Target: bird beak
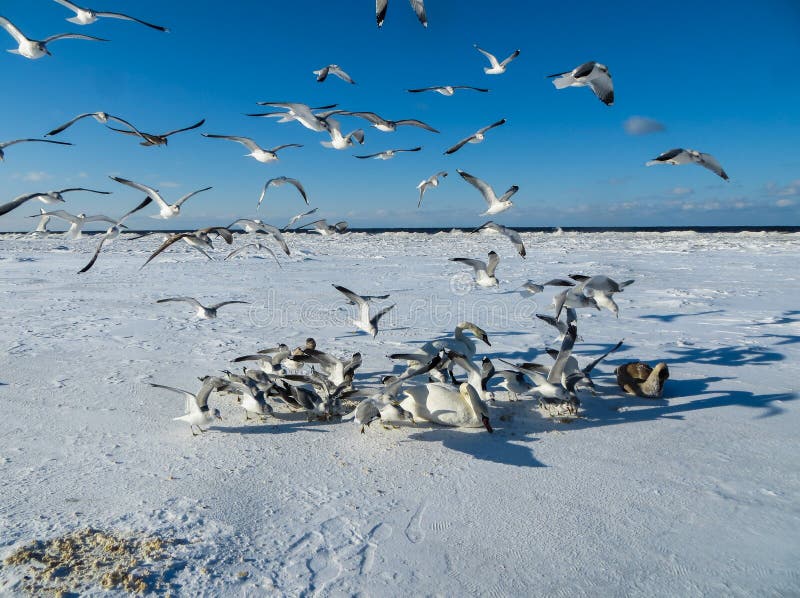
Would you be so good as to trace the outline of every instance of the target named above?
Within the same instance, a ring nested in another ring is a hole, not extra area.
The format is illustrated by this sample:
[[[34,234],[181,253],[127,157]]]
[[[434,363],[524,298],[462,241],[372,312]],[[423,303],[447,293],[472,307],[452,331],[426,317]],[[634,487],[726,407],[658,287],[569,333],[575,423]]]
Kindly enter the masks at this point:
[[[482,418],[482,422],[484,426],[489,433],[493,433],[493,429],[487,416],[483,416]]]

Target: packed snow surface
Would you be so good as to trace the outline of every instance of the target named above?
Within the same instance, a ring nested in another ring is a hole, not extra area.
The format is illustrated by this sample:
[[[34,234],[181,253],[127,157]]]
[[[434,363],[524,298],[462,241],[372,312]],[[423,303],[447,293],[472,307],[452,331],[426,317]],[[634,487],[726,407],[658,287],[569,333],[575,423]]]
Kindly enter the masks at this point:
[[[0,401],[4,422],[0,445],[0,549],[4,558],[23,545],[89,528],[176,540],[164,585],[187,595],[538,596],[605,596],[796,595],[800,590],[800,521],[798,363],[800,340],[800,234],[601,233],[523,234],[529,257],[521,259],[506,238],[456,232],[433,235],[410,233],[315,235],[287,234],[292,256],[245,253],[223,262],[229,248],[218,240],[212,261],[180,242],[140,269],[160,237],[110,242],[91,271],[78,275],[99,239],[0,235]],[[321,349],[343,356],[362,352],[356,387],[378,388],[382,374],[402,371],[386,354],[415,348],[467,319],[486,329],[492,346],[478,342],[478,358],[547,362],[555,331],[532,315],[551,312],[552,287],[529,299],[514,292],[527,279],[539,283],[578,272],[636,281],[616,297],[621,314],[580,309],[575,354],[582,365],[624,338],[624,345],[592,373],[600,395],[581,394],[582,418],[566,423],[544,416],[530,397],[512,404],[498,387],[490,416],[495,430],[444,428],[422,423],[386,430],[376,422],[362,435],[352,421],[317,422],[279,407],[265,423],[245,422],[244,413],[228,396],[211,396],[224,419],[196,438],[177,417],[183,413],[182,397],[148,386],[148,381],[198,391],[200,376],[236,368],[231,359],[283,342],[295,348],[312,335]],[[669,364],[664,399],[641,399],[621,394],[613,374],[615,365],[636,360]],[[397,304],[374,339],[353,329],[353,312],[332,282],[364,294],[392,294],[382,305]],[[491,248],[500,253],[499,289],[474,288],[470,268],[447,260],[451,257],[485,258]],[[155,301],[187,294],[207,304],[234,299],[252,303],[223,307],[215,320],[197,320],[190,305]],[[0,593],[20,593],[25,568],[0,565]]]

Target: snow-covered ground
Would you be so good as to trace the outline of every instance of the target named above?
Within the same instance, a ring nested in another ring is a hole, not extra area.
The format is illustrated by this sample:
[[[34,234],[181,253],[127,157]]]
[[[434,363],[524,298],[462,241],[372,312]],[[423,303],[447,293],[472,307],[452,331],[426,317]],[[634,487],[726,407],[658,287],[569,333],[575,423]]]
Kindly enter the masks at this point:
[[[0,557],[34,539],[46,539],[86,527],[189,540],[175,548],[164,581],[184,595],[363,595],[607,596],[796,595],[800,592],[800,502],[798,368],[800,337],[800,235],[667,233],[523,234],[529,258],[520,259],[505,238],[463,234],[355,233],[333,238],[288,234],[292,257],[278,255],[282,265],[252,254],[211,262],[181,242],[140,271],[157,239],[115,240],[88,274],[78,275],[98,241],[0,235],[0,402],[4,423],[0,443]],[[400,370],[385,355],[449,333],[460,320],[470,320],[487,330],[492,346],[479,345],[479,356],[534,361],[554,338],[553,330],[531,314],[548,311],[553,289],[528,300],[511,291],[528,279],[539,282],[577,272],[637,280],[618,297],[620,316],[581,309],[575,353],[583,364],[624,337],[624,347],[600,365],[594,376],[601,396],[582,395],[583,417],[569,424],[545,418],[530,399],[511,404],[501,390],[491,408],[494,435],[482,429],[446,429],[423,424],[388,431],[375,424],[362,435],[352,421],[318,423],[280,409],[266,424],[244,422],[244,413],[228,398],[211,398],[225,418],[208,433],[194,438],[185,424],[171,420],[182,413],[182,398],[147,386],[147,381],[198,390],[197,377],[231,367],[231,359],[283,341],[294,348],[312,335],[321,349],[343,355],[363,352],[357,386],[376,387],[382,374]],[[632,360],[669,363],[664,400],[638,399],[620,394],[613,375],[613,366]],[[331,282],[364,294],[390,293],[396,306],[376,339],[352,331],[348,307]],[[500,289],[471,289],[467,269],[447,257],[484,258],[490,248],[500,253]],[[223,307],[217,320],[199,321],[183,303],[155,304],[156,299],[182,294],[213,302],[238,298],[253,304]],[[24,567],[0,566],[0,593],[20,593]],[[219,241],[216,257],[229,249]]]

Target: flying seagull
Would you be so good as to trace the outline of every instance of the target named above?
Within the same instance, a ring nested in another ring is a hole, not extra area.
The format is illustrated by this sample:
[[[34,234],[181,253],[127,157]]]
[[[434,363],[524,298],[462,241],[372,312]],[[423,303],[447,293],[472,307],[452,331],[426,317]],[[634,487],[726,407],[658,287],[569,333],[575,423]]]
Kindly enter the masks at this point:
[[[125,120],[101,111],[98,112],[84,113],[77,116],[68,122],[45,134],[45,137],[54,136],[65,130],[81,119],[88,117],[93,117],[98,122],[102,124],[107,124],[109,120],[113,120],[131,128],[131,130],[143,135],[132,124]]]
[[[320,141],[322,146],[339,150],[343,150],[356,144],[356,142],[360,144],[364,144],[364,131],[361,129],[357,129],[344,136],[341,131],[341,126],[338,120],[328,117],[323,120],[327,127],[327,131],[331,137],[331,141]]]
[[[195,129],[201,126],[205,123],[205,119],[203,119],[198,122],[190,126],[170,131],[160,135],[144,133],[134,129],[132,130],[125,130],[112,127],[107,128],[124,134],[138,136],[145,140],[139,143],[144,146],[159,146],[168,144],[168,137],[178,133]]]
[[[289,147],[303,147],[299,144],[284,144],[268,150],[264,149],[257,145],[253,139],[247,137],[235,136],[221,135],[202,133],[202,136],[209,138],[227,139],[241,144],[248,148],[251,152],[246,155],[262,163],[266,163],[278,160],[277,151]]]
[[[275,254],[270,248],[260,243],[256,242],[254,243],[248,243],[230,252],[223,260],[227,260],[252,247],[254,247],[260,250],[264,250],[271,254],[280,268],[283,269]]]
[[[484,71],[486,74],[493,75],[503,74],[506,70],[508,64],[512,61],[520,54],[520,50],[518,49],[501,62],[498,62],[497,58],[492,54],[482,49],[476,44],[473,46],[488,59],[490,63],[491,67],[484,67]]]
[[[258,201],[257,208],[260,206],[265,196],[267,189],[271,186],[280,186],[288,183],[296,188],[308,206],[309,202],[305,190],[302,185],[297,179],[282,176],[270,179],[264,185]]]
[[[427,124],[416,119],[406,119],[394,121],[385,119],[372,112],[343,112],[344,115],[354,116],[362,118],[370,122],[373,127],[383,132],[395,132],[398,126],[415,126],[438,134],[440,132]]]
[[[179,240],[184,240],[192,247],[198,250],[208,258],[212,259],[202,248],[212,248],[213,245],[209,234],[215,234],[223,239],[229,246],[233,241],[233,233],[225,227],[210,227],[190,232],[171,234],[156,251],[152,253],[146,261],[139,269],[143,268],[158,255]]]
[[[52,212],[46,212],[45,215],[62,219],[70,223],[70,227],[65,234],[66,238],[77,239],[82,236],[82,228],[86,223],[97,222],[108,222],[115,225],[117,221],[105,215],[96,215],[88,216],[84,213],[80,213],[76,215],[71,214],[63,210],[59,210]],[[40,215],[35,215],[31,217],[40,217]]]
[[[314,226],[315,231],[323,236],[328,236],[346,232],[349,226],[346,221],[341,221],[329,226],[324,218],[301,226],[297,229],[302,229],[310,226]]]
[[[27,142],[43,142],[55,144],[66,145],[72,145],[71,143],[65,142],[56,141],[44,139],[18,139],[14,140],[5,142],[0,142],[0,162],[4,161],[4,150],[5,148],[15,144]]]
[[[328,75],[334,75],[346,82],[351,84],[355,84],[355,81],[343,70],[337,64],[331,64],[313,72],[313,74],[317,76],[317,82],[323,82],[327,79]]]
[[[257,219],[238,219],[226,227],[228,230],[237,225],[242,227],[247,234],[258,233],[271,234],[279,244],[286,255],[290,255],[290,250],[280,230],[274,226],[263,222]]]
[[[199,193],[203,192],[213,187],[208,187],[188,193],[180,198],[173,204],[167,204],[158,191],[148,186],[115,176],[110,176],[111,179],[119,183],[129,186],[145,193],[150,197],[158,204],[160,209],[159,218],[166,219],[176,216],[180,213],[181,206],[190,198]]]
[[[419,189],[420,193],[419,197],[418,208],[420,207],[423,199],[423,196],[428,187],[433,188],[438,187],[439,183],[439,178],[445,178],[449,174],[445,171],[441,171],[420,182],[416,188]]]
[[[387,160],[393,158],[396,153],[405,152],[415,152],[419,151],[423,148],[420,146],[414,148],[408,149],[393,149],[367,155],[359,155],[353,156],[360,159],[367,159],[371,158],[383,160]]]
[[[445,86],[433,86],[406,90],[410,93],[419,93],[429,91],[433,91],[445,96],[450,96],[454,95],[455,91],[459,89],[467,89],[485,93],[491,91],[488,89],[462,85],[447,85]]]
[[[424,0],[410,0],[410,4],[415,12],[418,19],[423,26],[427,27],[428,23],[424,5]],[[376,0],[376,19],[378,28],[382,27],[386,14],[388,6],[388,0]]]
[[[236,304],[249,304],[249,302],[234,300],[236,301],[224,301],[207,307],[202,305],[194,297],[174,297],[157,300],[156,303],[179,302],[185,302],[195,307],[197,317],[201,319],[212,319],[217,317],[217,310],[225,305]]]
[[[576,87],[589,86],[598,98],[607,105],[611,106],[614,102],[614,92],[612,79],[607,66],[593,61],[582,64],[570,71],[549,75],[548,78],[553,78],[553,84],[557,89],[561,89],[572,86]]]
[[[710,154],[700,152],[690,149],[676,148],[663,153],[646,163],[647,167],[657,164],[665,164],[680,165],[694,163],[704,167],[710,170],[725,180],[729,180],[729,177],[723,169],[719,162]]]
[[[67,0],[54,0],[58,3],[75,12],[76,16],[65,20],[80,25],[87,25],[96,22],[98,18],[105,17],[133,21],[146,26],[164,32],[169,31],[164,27],[152,24],[131,16],[119,13],[96,11],[90,8],[83,8]]]
[[[100,191],[83,188],[69,188],[41,193],[35,193],[22,195],[4,205],[0,206],[0,216],[1,216],[15,209],[29,200],[33,199],[37,199],[46,204],[62,203],[65,201],[62,194],[70,192],[83,191],[100,194],[110,194],[110,192]]]
[[[326,130],[327,128],[325,121],[313,113],[313,110],[325,110],[335,108],[336,104],[313,108],[301,103],[279,102],[257,102],[258,105],[270,106],[285,109],[287,112],[275,112],[252,114],[247,114],[247,116],[256,117],[280,117],[279,122],[288,122],[294,119],[307,129],[319,132]]]
[[[120,228],[125,220],[131,215],[147,206],[152,202],[152,198],[146,197],[141,203],[121,217],[117,222],[107,229],[105,233],[103,234],[96,250],[91,259],[78,273],[84,273],[91,269],[98,258],[104,244],[107,241],[117,237],[120,233]]]
[[[352,322],[358,329],[370,334],[373,338],[377,336],[378,332],[377,326],[380,319],[388,312],[396,306],[392,305],[377,312],[374,316],[370,317],[368,298],[360,296],[351,291],[345,287],[333,284],[335,289],[345,295],[350,302],[358,306],[359,312],[359,317]]]
[[[37,59],[47,55],[52,55],[46,45],[52,42],[61,39],[79,39],[105,42],[110,40],[79,34],[67,33],[54,35],[42,40],[35,40],[27,38],[18,28],[5,17],[0,16],[0,24],[14,39],[19,44],[17,49],[7,50],[8,52],[21,55],[29,59]]]
[[[496,223],[489,221],[470,232],[486,231],[500,234],[506,237],[510,240],[521,257],[526,258],[526,251],[521,237],[518,232],[512,229]]]
[[[294,224],[299,220],[304,217],[312,214],[316,212],[319,208],[314,208],[312,210],[292,216],[292,217],[287,224],[282,230],[285,232]]]
[[[483,127],[468,137],[463,139],[448,149],[443,153],[446,155],[453,154],[466,144],[471,143],[475,144],[482,142],[485,138],[485,133],[494,128],[502,125],[506,123],[506,119],[504,118],[490,125]]]
[[[488,210],[480,215],[493,215],[504,211],[512,207],[513,203],[510,199],[519,189],[518,185],[513,185],[502,195],[498,199],[492,187],[482,180],[467,173],[459,169],[456,169],[462,178],[480,191],[488,205]]]

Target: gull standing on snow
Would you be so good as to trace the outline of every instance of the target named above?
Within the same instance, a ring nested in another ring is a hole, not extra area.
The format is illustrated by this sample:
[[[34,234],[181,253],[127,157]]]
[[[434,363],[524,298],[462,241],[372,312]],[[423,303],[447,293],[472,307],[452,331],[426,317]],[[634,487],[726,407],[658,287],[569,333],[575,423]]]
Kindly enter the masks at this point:
[[[506,123],[506,119],[505,118],[492,124],[480,129],[473,134],[463,139],[448,149],[443,153],[446,155],[453,154],[466,144],[469,143],[476,144],[482,142],[485,138],[485,133],[491,129],[502,125]]]
[[[449,174],[445,171],[441,171],[420,182],[416,188],[419,189],[420,193],[419,197],[418,208],[422,206],[421,205],[425,191],[429,188],[434,188],[438,187],[439,183],[439,178],[445,178]]]
[[[599,99],[604,103],[609,106],[614,103],[614,92],[612,79],[607,66],[593,61],[582,64],[571,71],[549,75],[548,78],[553,78],[553,83],[557,90],[572,86],[579,87],[588,85]]]
[[[259,208],[265,196],[267,189],[271,186],[280,186],[287,183],[295,187],[302,197],[308,206],[309,202],[305,190],[300,182],[296,179],[283,176],[271,178],[264,185],[258,201],[257,208]]]
[[[357,305],[359,312],[358,319],[351,321],[358,329],[370,334],[373,338],[377,336],[378,332],[378,322],[388,312],[396,306],[394,304],[377,312],[374,316],[370,317],[368,299],[358,295],[344,287],[333,284],[335,289],[345,295],[349,301]]]
[[[227,386],[227,382],[220,378],[208,377],[204,380],[201,388],[196,395],[185,390],[153,383],[149,383],[152,387],[165,389],[185,396],[185,415],[173,419],[189,423],[192,434],[196,437],[195,426],[201,432],[205,432],[201,425],[212,424],[215,419],[223,419],[218,409],[209,410],[208,399],[213,391],[219,390]]]
[[[476,44],[473,46],[488,59],[491,65],[490,67],[484,67],[484,73],[491,75],[497,75],[505,73],[508,64],[516,58],[520,53],[519,49],[516,50],[509,56],[501,62],[498,62],[497,58],[492,54],[482,49]]]
[[[317,77],[317,82],[323,82],[327,79],[328,75],[334,75],[346,82],[351,84],[355,84],[354,80],[343,70],[337,64],[331,64],[313,72]]]
[[[417,119],[388,120],[383,118],[377,114],[372,112],[344,112],[341,114],[362,118],[370,122],[373,127],[383,132],[395,132],[398,126],[413,126],[421,128],[434,133],[440,132],[427,124]]]
[[[96,11],[90,8],[83,8],[67,0],[53,0],[56,2],[75,12],[76,16],[65,20],[80,25],[87,25],[96,22],[98,18],[105,17],[132,21],[163,32],[169,31],[161,26],[155,25],[131,16],[119,13]]]
[[[100,191],[83,188],[68,188],[55,191],[51,191],[43,193],[34,193],[22,195],[4,205],[0,206],[0,216],[1,216],[15,209],[26,202],[33,199],[37,199],[46,204],[62,203],[65,201],[62,194],[77,191],[85,191],[98,194],[110,194],[110,192]]]
[[[503,195],[498,198],[495,193],[492,187],[482,180],[467,173],[459,169],[456,169],[462,178],[480,191],[488,205],[488,210],[480,215],[493,215],[504,211],[512,207],[513,203],[510,199],[520,188],[516,185],[512,185]]]
[[[47,44],[60,39],[79,39],[105,42],[110,40],[79,34],[67,33],[54,35],[42,40],[35,40],[27,38],[18,28],[5,17],[0,16],[0,24],[14,39],[19,44],[17,49],[6,50],[10,53],[18,54],[29,59],[37,59],[50,54]]]
[[[148,205],[152,202],[152,198],[146,197],[142,202],[133,209],[126,213],[103,234],[96,250],[91,259],[78,273],[84,273],[91,269],[97,260],[105,242],[114,239],[119,236],[123,222],[130,216]]]
[[[427,27],[428,23],[424,5],[424,0],[410,0],[411,5],[416,14],[418,19],[423,26]],[[376,0],[376,19],[378,28],[382,27],[388,7],[388,0]]]
[[[200,127],[205,123],[205,119],[202,119],[194,124],[180,129],[172,130],[160,135],[147,133],[144,133],[132,127],[132,130],[124,130],[108,126],[109,129],[121,133],[140,137],[144,140],[139,145],[146,146],[164,146],[168,145],[168,137],[175,134],[195,129]]]
[[[491,91],[488,89],[462,85],[446,85],[444,86],[435,86],[413,89],[408,89],[407,92],[412,93],[419,93],[429,91],[433,91],[445,96],[450,96],[454,95],[455,91],[459,89],[467,89],[485,93]]]
[[[88,117],[92,117],[98,122],[102,124],[107,124],[111,120],[127,126],[133,131],[143,136],[144,134],[140,133],[132,124],[125,120],[101,111],[96,112],[79,114],[79,115],[62,125],[45,134],[45,137],[54,136],[65,130],[81,119]]]
[[[239,136],[233,136],[202,133],[202,136],[209,138],[227,139],[241,144],[248,148],[251,152],[245,156],[251,157],[262,163],[266,163],[278,160],[277,151],[290,147],[303,147],[299,144],[286,144],[278,146],[269,150],[264,149],[257,145],[253,139]]]
[[[480,231],[487,232],[493,232],[507,237],[512,243],[519,254],[522,258],[526,258],[526,250],[520,235],[517,231],[496,223],[490,221],[471,231],[472,233]]]
[[[217,310],[225,305],[236,304],[250,304],[249,302],[236,300],[217,303],[207,307],[202,305],[194,297],[175,297],[157,300],[156,303],[177,302],[185,302],[195,307],[197,317],[201,319],[212,319],[217,317]]]
[[[705,167],[727,181],[729,177],[723,169],[719,162],[710,154],[700,152],[690,149],[676,148],[663,153],[652,160],[646,162],[646,166],[650,166],[658,164],[663,164],[680,165],[693,163]]]
[[[29,142],[43,142],[62,145],[73,145],[72,143],[43,139],[18,139],[13,141],[0,142],[0,162],[4,161],[5,154],[4,153],[4,149],[9,146],[20,143]]]
[[[62,210],[58,210],[53,212],[46,212],[45,215],[62,219],[70,223],[70,227],[64,236],[73,239],[79,239],[82,235],[82,228],[86,223],[97,222],[108,222],[115,225],[117,221],[104,215],[97,215],[87,216],[83,213],[74,215]],[[38,214],[32,217],[40,217]]]
[[[500,259],[496,252],[490,251],[488,254],[488,263],[479,260],[466,258],[451,258],[448,260],[468,265],[474,269],[475,273],[475,280],[476,284],[482,287],[487,287],[498,286],[499,282],[495,276],[495,271]]]
[[[181,206],[189,199],[195,195],[208,190],[213,187],[208,187],[188,193],[180,198],[173,204],[167,204],[157,190],[142,184],[115,176],[110,176],[111,179],[119,183],[129,186],[145,193],[155,201],[159,205],[160,211],[159,215],[154,217],[165,219],[171,218],[177,216],[180,212]]]
[[[367,155],[359,155],[353,156],[360,159],[366,159],[371,158],[383,160],[387,160],[393,158],[396,153],[405,152],[415,152],[419,151],[423,148],[420,146],[414,148],[408,149],[393,149]]]

